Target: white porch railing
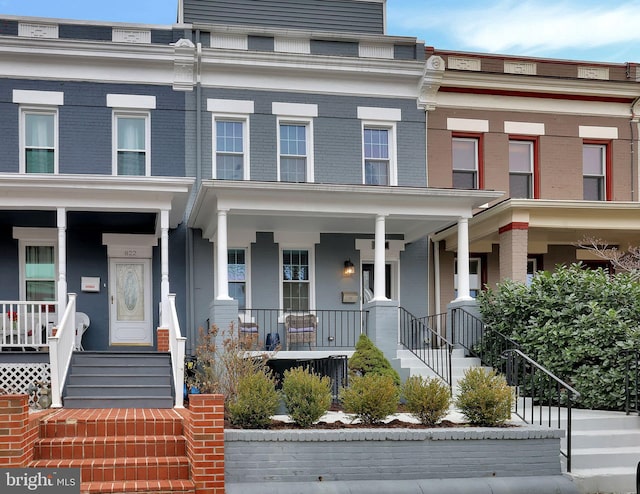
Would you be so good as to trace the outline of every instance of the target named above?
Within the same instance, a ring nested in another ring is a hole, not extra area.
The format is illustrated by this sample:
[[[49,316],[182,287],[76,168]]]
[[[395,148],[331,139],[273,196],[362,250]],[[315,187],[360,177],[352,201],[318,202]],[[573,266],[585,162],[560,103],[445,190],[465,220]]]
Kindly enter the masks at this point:
[[[167,319],[169,334],[169,347],[171,356],[173,377],[174,381],[175,401],[175,408],[184,408],[184,397],[183,393],[184,381],[184,372],[185,350],[186,338],[181,335],[180,328],[175,303],[175,294],[168,294],[168,304],[169,313]]]
[[[52,408],[58,408],[62,407],[62,391],[71,361],[72,354],[74,349],[75,337],[76,294],[69,292],[68,297],[69,299],[65,311],[56,327],[55,335],[52,335],[49,339],[49,346],[51,370],[51,388]]]
[[[20,349],[31,348],[38,349],[48,346],[50,333],[57,320],[57,303],[49,301],[0,301],[0,305],[2,309],[0,324],[0,347]]]

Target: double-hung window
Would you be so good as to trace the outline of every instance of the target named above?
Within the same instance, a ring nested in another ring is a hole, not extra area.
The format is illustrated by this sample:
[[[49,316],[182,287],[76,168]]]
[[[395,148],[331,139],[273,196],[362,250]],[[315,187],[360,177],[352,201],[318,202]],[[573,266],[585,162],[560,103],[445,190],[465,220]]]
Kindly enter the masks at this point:
[[[285,312],[307,311],[311,309],[311,260],[310,251],[305,249],[282,249],[282,307]]]
[[[238,301],[238,309],[244,311],[247,307],[247,274],[246,249],[228,249],[228,288],[230,297]]]
[[[19,240],[20,283],[21,281],[20,294],[21,299],[28,301],[56,301],[57,245],[57,233],[56,229],[40,228],[27,228],[15,227],[13,237]]]
[[[515,140],[511,139],[509,143],[509,194],[511,198],[534,198],[534,159],[535,141],[529,140]]]
[[[272,102],[272,113],[276,115],[277,129],[277,176],[279,181],[287,182],[310,183],[315,181],[314,162],[314,140],[313,121],[318,115],[318,105],[297,103]]]
[[[144,95],[114,94],[107,94],[107,106],[113,108],[112,138],[113,158],[112,172],[114,175],[145,176],[151,175],[151,110],[156,109],[156,97]]]
[[[481,188],[480,172],[480,153],[481,142],[479,137],[472,137],[452,136],[452,183],[454,188],[459,189],[477,189]]]
[[[245,122],[241,120],[223,119],[215,119],[215,140],[216,144],[215,157],[215,178],[227,180],[243,180],[244,176],[245,160],[244,152],[245,146],[244,138],[245,130]]]
[[[601,143],[583,143],[583,200],[600,201],[608,200],[607,187],[608,149],[607,144]]]
[[[21,173],[58,173],[58,107],[64,104],[64,93],[53,91],[17,90],[13,91],[13,103],[20,104],[20,156],[19,160]]]
[[[150,174],[150,118],[148,113],[125,113],[119,112],[114,114],[114,120],[116,139],[115,145],[116,161],[116,175],[122,175],[144,176]]]
[[[390,130],[385,128],[378,128],[365,126],[363,131],[364,133],[364,166],[365,184],[372,185],[390,185]]]
[[[307,182],[308,154],[309,156],[308,137],[308,124],[302,123],[280,121],[279,126],[279,159],[280,181],[287,182]]]
[[[393,186],[397,185],[397,161],[396,134],[397,122],[401,120],[401,110],[396,108],[357,107],[358,118],[362,121],[362,131],[363,183],[367,185],[388,185]]]
[[[207,110],[212,113],[213,145],[213,157],[212,178],[222,180],[250,180],[250,115],[254,113],[254,102],[249,100],[211,99],[207,99]]]

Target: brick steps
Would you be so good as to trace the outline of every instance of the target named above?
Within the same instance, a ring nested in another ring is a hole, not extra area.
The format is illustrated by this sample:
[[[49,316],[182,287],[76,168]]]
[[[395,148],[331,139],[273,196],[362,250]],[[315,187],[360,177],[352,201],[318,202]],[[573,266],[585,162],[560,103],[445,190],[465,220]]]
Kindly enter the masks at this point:
[[[43,468],[79,468],[81,472],[81,490],[82,494],[117,493],[155,494],[162,493],[195,494],[195,486],[190,477],[190,465],[186,453],[186,440],[183,434],[183,417],[172,409],[64,409],[45,418],[40,425],[40,439],[34,446],[34,459],[29,466]]]

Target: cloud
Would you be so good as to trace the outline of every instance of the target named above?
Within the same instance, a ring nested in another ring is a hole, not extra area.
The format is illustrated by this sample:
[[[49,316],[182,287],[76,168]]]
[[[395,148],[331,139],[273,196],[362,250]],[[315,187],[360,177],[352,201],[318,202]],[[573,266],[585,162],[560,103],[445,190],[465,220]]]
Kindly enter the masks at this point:
[[[555,51],[568,48],[580,49],[601,47],[617,44],[636,43],[640,42],[640,1],[626,1],[614,3],[565,0],[557,2],[525,0],[521,1],[505,0],[481,7],[475,2],[457,2],[452,10],[445,2],[414,2],[406,1],[389,11],[390,20],[407,29],[425,33],[429,44],[429,32],[438,31],[457,46],[472,50],[503,53],[512,52],[533,52]],[[422,8],[420,13],[412,12],[410,5],[418,3]],[[434,4],[425,9],[426,4]]]

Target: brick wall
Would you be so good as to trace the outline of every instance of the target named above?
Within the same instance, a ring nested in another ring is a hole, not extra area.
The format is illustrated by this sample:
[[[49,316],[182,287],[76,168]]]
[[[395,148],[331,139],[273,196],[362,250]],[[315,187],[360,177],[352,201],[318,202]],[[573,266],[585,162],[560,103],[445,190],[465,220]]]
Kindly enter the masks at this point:
[[[39,436],[39,419],[48,412],[42,412],[29,414],[28,395],[2,395],[0,399],[0,467],[25,467],[34,457],[34,445]]]

